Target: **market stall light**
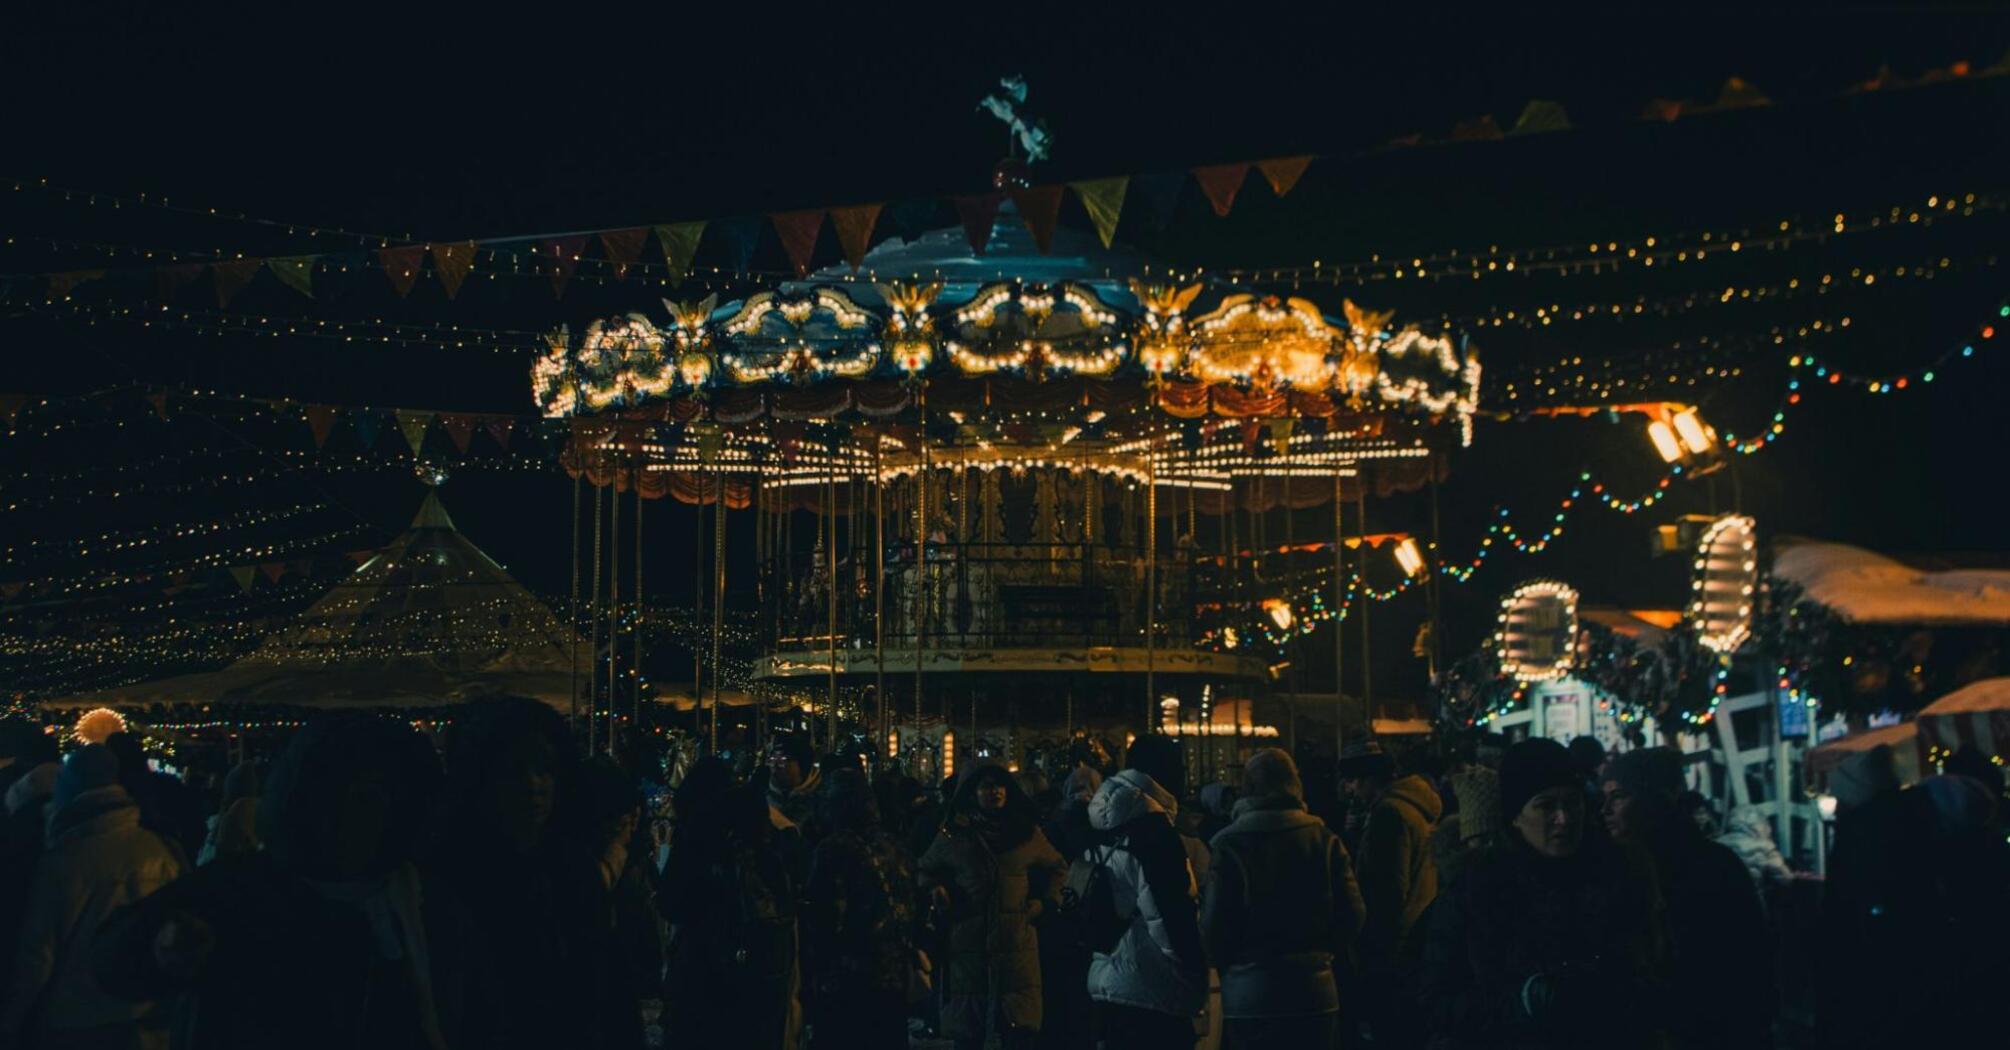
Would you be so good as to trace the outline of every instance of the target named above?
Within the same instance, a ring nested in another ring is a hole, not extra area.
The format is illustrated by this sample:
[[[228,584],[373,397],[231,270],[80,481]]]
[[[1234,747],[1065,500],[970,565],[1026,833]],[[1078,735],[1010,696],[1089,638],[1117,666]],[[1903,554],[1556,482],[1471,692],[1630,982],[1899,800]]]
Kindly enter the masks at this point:
[[[1290,602],[1282,598],[1270,598],[1262,601],[1262,608],[1271,621],[1281,630],[1290,631],[1296,618]]]
[[[900,743],[900,733],[897,727],[888,730],[886,741],[886,754],[889,759],[898,758]]]
[[[1691,453],[1700,455],[1710,451],[1715,443],[1713,437],[1694,409],[1685,409],[1675,413],[1672,418],[1673,427],[1682,444]],[[1659,438],[1655,440],[1659,448]]]
[[[941,749],[941,773],[945,779],[955,776],[955,734],[953,730],[946,730],[943,735]]]
[[[1647,433],[1657,452],[1665,462],[1674,463],[1684,458],[1685,453],[1674,430],[1666,421],[1654,420],[1648,424]]]
[[[1424,568],[1424,561],[1415,539],[1407,536],[1397,546],[1394,551],[1395,558],[1405,575],[1414,579],[1421,574]]]

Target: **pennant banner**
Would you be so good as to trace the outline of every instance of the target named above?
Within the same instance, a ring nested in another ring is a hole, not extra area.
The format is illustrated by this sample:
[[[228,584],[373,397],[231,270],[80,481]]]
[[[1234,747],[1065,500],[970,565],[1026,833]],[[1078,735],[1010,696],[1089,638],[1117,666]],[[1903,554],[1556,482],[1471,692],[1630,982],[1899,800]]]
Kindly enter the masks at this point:
[[[100,269],[63,272],[50,275],[48,279],[48,296],[53,299],[65,299],[78,286],[104,276],[105,271]]]
[[[644,244],[650,231],[647,226],[628,229],[602,232],[599,236],[606,258],[613,264],[616,280],[625,278],[628,269],[640,259]]]
[[[159,268],[154,272],[156,296],[161,301],[169,301],[184,288],[198,279],[205,268],[203,264],[174,264]]]
[[[276,584],[286,574],[288,563],[281,561],[261,563],[258,567],[260,573],[266,578],[268,582]]]
[[[581,235],[543,241],[539,249],[540,253],[549,258],[550,274],[555,298],[562,297],[566,285],[575,271],[586,243],[586,237]]]
[[[211,264],[214,289],[219,308],[227,307],[229,303],[252,279],[263,264],[260,259],[243,259]]]
[[[1471,120],[1460,122],[1454,126],[1448,140],[1457,143],[1498,140],[1503,137],[1492,115],[1488,114]]]
[[[159,419],[164,422],[169,420],[167,409],[168,396],[165,392],[149,394],[145,399],[152,408]]]
[[[459,452],[466,454],[469,450],[476,423],[475,417],[456,413],[442,413],[439,418],[443,428],[448,434]]]
[[[846,261],[855,272],[860,268],[864,257],[870,246],[870,239],[883,207],[879,203],[830,210],[830,216],[833,228]]]
[[[1149,231],[1163,229],[1172,219],[1176,211],[1179,197],[1187,181],[1186,172],[1160,172],[1135,176],[1131,182],[1131,195],[1139,205],[1138,216]]]
[[[396,413],[399,427],[415,456],[421,453],[427,430],[433,417],[433,413],[419,410],[398,409]]]
[[[373,410],[364,410],[353,415],[353,424],[360,443],[365,450],[373,449],[380,434],[384,416]]]
[[[381,264],[393,288],[401,298],[409,295],[422,270],[427,247],[422,245],[379,249],[377,253]]]
[[[429,246],[433,259],[435,272],[449,300],[454,299],[471,270],[478,245],[473,240],[451,244],[437,244]]]
[[[1212,206],[1216,216],[1225,218],[1229,214],[1236,196],[1246,178],[1250,165],[1245,163],[1201,167],[1193,169],[1192,174]]]
[[[823,208],[771,214],[770,219],[798,278],[806,276],[823,223],[825,214]]]
[[[18,415],[26,403],[27,399],[25,395],[0,395],[0,418],[4,418],[7,425],[11,428]]]
[[[1084,209],[1088,214],[1102,244],[1106,249],[1111,247],[1130,179],[1123,176],[1071,183]]]
[[[322,404],[312,404],[305,406],[304,412],[316,449],[322,448],[330,435],[336,415],[335,406]]]
[[[509,447],[514,426],[514,421],[506,417],[497,417],[489,419],[486,426],[487,431],[500,447],[506,451]]]
[[[1011,195],[1021,219],[1033,237],[1040,254],[1047,254],[1050,250],[1064,187],[1053,185],[1012,189]]]
[[[715,220],[710,225],[710,229],[715,235],[714,242],[723,250],[728,268],[736,271],[745,270],[750,262],[759,238],[761,220],[760,216],[748,215]]]
[[[306,297],[313,298],[312,279],[318,255],[267,259],[267,266],[280,281]]]
[[[1277,197],[1282,198],[1291,191],[1307,169],[1313,158],[1309,155],[1259,161],[1256,166],[1270,186]]]
[[[688,273],[707,223],[701,221],[658,226],[654,227],[659,246],[663,253],[670,283],[675,287]]]
[[[1564,131],[1572,128],[1563,107],[1558,102],[1543,100],[1531,100],[1524,108],[1508,134],[1513,136]]]
[[[257,567],[248,565],[230,567],[228,571],[243,591],[249,592],[255,584]]]
[[[983,255],[991,236],[996,214],[1002,202],[1002,195],[995,193],[957,196],[952,201],[973,253]]]

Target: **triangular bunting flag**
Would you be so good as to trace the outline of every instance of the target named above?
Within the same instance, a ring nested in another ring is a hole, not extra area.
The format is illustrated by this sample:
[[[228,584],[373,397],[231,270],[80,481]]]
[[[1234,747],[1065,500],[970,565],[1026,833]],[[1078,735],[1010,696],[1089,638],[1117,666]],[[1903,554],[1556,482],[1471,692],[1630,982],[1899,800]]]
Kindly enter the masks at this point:
[[[322,404],[310,404],[304,407],[305,417],[317,449],[322,449],[331,433],[336,414],[335,406]]]
[[[155,412],[158,418],[163,421],[168,421],[167,405],[168,394],[164,392],[148,394],[145,399]]]
[[[954,196],[952,201],[973,253],[981,256],[990,240],[997,212],[1002,202],[1002,195],[995,193]]]
[[[477,248],[476,242],[471,241],[446,244],[434,244],[429,246],[433,259],[434,271],[450,301],[455,298],[472,268]]]
[[[1770,105],[1770,99],[1754,85],[1737,76],[1730,76],[1724,83],[1712,108],[1719,109],[1736,109]]]
[[[353,413],[353,424],[360,443],[365,450],[373,449],[381,431],[383,416],[376,410],[364,409]]]
[[[585,235],[546,240],[537,247],[537,253],[547,258],[555,298],[562,297],[565,286],[575,271],[586,242]]]
[[[1192,169],[1192,174],[1218,217],[1225,217],[1229,214],[1236,196],[1247,175],[1250,165],[1245,163],[1205,166]]]
[[[412,245],[393,248],[379,249],[377,253],[382,266],[394,289],[401,298],[409,295],[423,268],[423,261],[428,248],[424,245]]]
[[[673,286],[679,284],[688,273],[706,224],[702,221],[655,226],[654,231],[664,256],[669,280]]]
[[[870,246],[870,240],[883,206],[878,203],[851,207],[832,209],[830,215],[833,228],[845,258],[854,271],[858,270]]]
[[[48,298],[57,300],[66,299],[75,288],[85,283],[102,277],[106,271],[100,269],[94,269],[51,274],[48,278]]]
[[[205,267],[201,264],[178,264],[158,268],[154,271],[156,298],[162,301],[169,301],[183,288],[192,283],[200,277]]]
[[[1508,134],[1514,136],[1570,130],[1571,126],[1563,106],[1555,101],[1535,99],[1527,103]]]
[[[0,418],[11,428],[27,400],[26,395],[0,395]]]
[[[1126,175],[1108,178],[1071,183],[1084,209],[1088,214],[1102,244],[1106,249],[1111,246],[1130,180]]]
[[[798,277],[806,277],[825,215],[823,208],[770,214],[769,218]]]
[[[1277,197],[1284,197],[1291,191],[1307,169],[1313,158],[1307,154],[1293,157],[1277,158],[1258,162],[1256,166],[1269,184]]]
[[[1288,456],[1290,439],[1292,435],[1294,420],[1289,417],[1270,419],[1269,424],[1270,435],[1278,456]]]
[[[514,420],[508,417],[492,417],[486,423],[486,429],[498,446],[505,450],[509,448],[511,438],[514,428]]]
[[[727,268],[735,274],[744,271],[748,266],[758,242],[761,225],[761,216],[747,215],[714,220],[709,228],[715,235],[714,242],[723,252]]]
[[[1187,182],[1187,172],[1178,171],[1143,174],[1133,177],[1129,197],[1138,203],[1136,214],[1145,228],[1151,230],[1162,229],[1173,217],[1177,209],[1179,197]]]
[[[227,307],[229,303],[252,279],[263,263],[260,259],[241,259],[211,264],[214,288],[219,308]]]
[[[258,567],[260,573],[270,582],[276,584],[284,575],[287,570],[287,563],[282,561],[261,563]]]
[[[440,417],[441,423],[456,447],[462,454],[466,454],[469,450],[476,423],[475,417],[456,413],[443,413]]]
[[[940,202],[934,198],[923,198],[893,203],[889,208],[895,233],[904,240],[911,240],[936,226],[936,218],[940,209]]]
[[[10,600],[19,596],[24,590],[26,586],[26,581],[11,581],[4,583],[0,583],[0,596]]]
[[[399,427],[415,456],[421,452],[427,430],[433,417],[433,413],[420,410],[399,409],[395,411]]]
[[[366,549],[362,550],[354,550],[346,552],[347,557],[359,566],[370,560],[377,552],[373,549]]]
[[[1242,421],[1241,430],[1241,438],[1242,448],[1245,453],[1253,452],[1256,448],[1264,428],[1262,421],[1251,419]]]
[[[291,257],[267,259],[267,265],[277,279],[306,297],[313,298],[312,280],[318,256]]]
[[[649,231],[646,227],[600,232],[599,237],[606,259],[613,264],[616,279],[624,279],[629,268],[639,260]]]
[[[1013,188],[1011,195],[1022,221],[1032,235],[1040,254],[1047,254],[1050,250],[1064,188],[1058,185]]]
[[[254,586],[257,571],[256,566],[232,566],[227,570],[243,591],[249,592]]]
[[[1641,119],[1650,121],[1673,122],[1681,116],[1687,104],[1681,100],[1654,98],[1646,104],[1641,115]]]
[[[1497,140],[1503,137],[1492,115],[1488,114],[1455,124],[1449,136],[1449,141],[1456,143]]]

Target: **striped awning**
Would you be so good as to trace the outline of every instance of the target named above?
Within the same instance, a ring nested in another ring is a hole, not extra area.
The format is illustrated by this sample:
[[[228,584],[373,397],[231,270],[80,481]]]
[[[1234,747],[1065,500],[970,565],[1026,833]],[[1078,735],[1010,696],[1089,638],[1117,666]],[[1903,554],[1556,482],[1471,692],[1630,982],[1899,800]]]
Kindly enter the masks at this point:
[[[2010,759],[2010,677],[1997,677],[1973,682],[1926,707],[1916,716],[1921,735],[1927,743],[1949,751],[1971,748],[1984,754]]]

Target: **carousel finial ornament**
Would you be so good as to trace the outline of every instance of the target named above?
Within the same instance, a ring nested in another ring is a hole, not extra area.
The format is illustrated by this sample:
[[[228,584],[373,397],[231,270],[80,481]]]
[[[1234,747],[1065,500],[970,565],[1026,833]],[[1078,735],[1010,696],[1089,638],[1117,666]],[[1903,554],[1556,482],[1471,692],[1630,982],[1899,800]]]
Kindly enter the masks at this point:
[[[718,301],[716,293],[694,303],[680,303],[668,299],[662,300],[673,321],[668,331],[677,348],[676,375],[683,383],[694,390],[701,389],[712,376],[714,365],[712,355],[708,352],[710,340],[709,318]]]
[[[1006,125],[1008,132],[1008,153],[994,171],[994,187],[1001,190],[1027,187],[1031,184],[1025,170],[1028,164],[1048,159],[1052,139],[1043,121],[1027,122],[1016,109],[1027,98],[1027,89],[1023,76],[1011,75],[1000,79],[1001,93],[987,96],[980,101],[978,109],[987,111]],[[1022,148],[1025,153],[1022,159],[1018,153]]]

